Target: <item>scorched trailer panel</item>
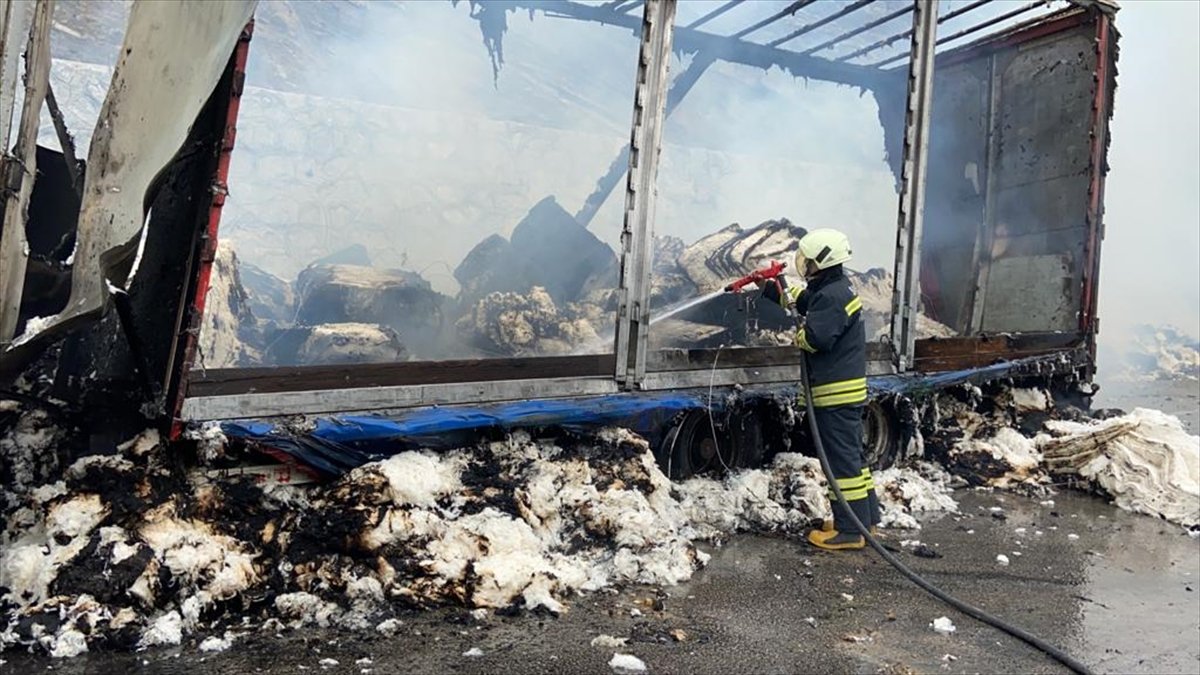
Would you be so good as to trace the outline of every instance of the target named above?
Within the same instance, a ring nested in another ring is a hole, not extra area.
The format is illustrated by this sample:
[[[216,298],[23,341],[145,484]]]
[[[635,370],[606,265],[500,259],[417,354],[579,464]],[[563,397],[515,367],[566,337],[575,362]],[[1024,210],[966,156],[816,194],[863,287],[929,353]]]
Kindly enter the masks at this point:
[[[1088,256],[1098,255],[1099,207],[1092,206],[1103,185],[1103,151],[1115,77],[1115,37],[1110,6],[1094,3],[1080,3],[936,57],[925,237],[918,245],[923,305],[961,325],[962,337],[916,340],[911,368],[926,373],[979,367],[995,362],[1090,348],[1096,324],[1083,300],[1095,296],[1095,275],[1085,273]],[[615,354],[358,365],[209,370],[192,374],[184,412],[185,420],[262,416],[272,409],[279,415],[391,409],[536,397],[554,398],[620,391]],[[725,350],[649,350],[639,392],[739,384],[749,386],[796,380],[800,352],[781,347]],[[1001,274],[976,273],[995,306],[983,328],[960,323],[963,301],[972,286],[970,272],[1007,258],[991,254],[990,243],[1014,238],[993,228],[995,203],[1017,204],[1032,200],[1034,204],[1019,227],[1041,236],[1026,239],[1018,248],[1032,252],[1000,267]],[[892,374],[895,350],[885,343],[871,344],[872,375]],[[898,176],[906,150],[897,120],[882,119]],[[1030,290],[1031,273],[1054,272],[1062,276]],[[1064,86],[1073,92],[1060,112],[1052,108]],[[1062,265],[1065,236],[1074,249]],[[900,66],[886,75],[898,81],[906,69]],[[573,3],[557,3],[556,10],[566,12]],[[1022,302],[1028,311],[1014,312],[1011,307]]]

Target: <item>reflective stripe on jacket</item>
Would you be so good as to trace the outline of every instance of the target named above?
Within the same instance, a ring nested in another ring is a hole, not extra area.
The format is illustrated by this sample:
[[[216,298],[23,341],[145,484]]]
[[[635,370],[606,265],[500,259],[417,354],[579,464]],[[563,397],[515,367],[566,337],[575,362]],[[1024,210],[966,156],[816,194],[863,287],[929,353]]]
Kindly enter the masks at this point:
[[[826,407],[862,404],[867,400],[865,326],[862,314],[862,304],[840,265],[820,272],[803,290],[788,285],[781,276],[776,283],[764,283],[764,295],[785,307],[793,303],[798,313],[805,318],[803,326],[796,332],[795,345],[809,352],[810,377],[814,407]]]

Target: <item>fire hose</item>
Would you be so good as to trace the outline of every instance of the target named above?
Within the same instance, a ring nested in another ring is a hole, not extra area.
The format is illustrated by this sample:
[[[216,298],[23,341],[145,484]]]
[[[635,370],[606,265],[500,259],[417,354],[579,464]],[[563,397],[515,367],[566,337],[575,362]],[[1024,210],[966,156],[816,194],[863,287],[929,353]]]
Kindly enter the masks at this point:
[[[804,354],[801,361],[801,381],[804,392],[806,413],[815,449],[828,484],[832,490],[838,503],[867,542],[884,560],[909,580],[938,599],[965,614],[1021,640],[1055,659],[1074,672],[1083,675],[1092,675],[1087,666],[1045,640],[946,593],[910,569],[878,541],[850,507],[835,478],[823,444],[815,414],[809,373],[808,356]],[[773,260],[768,267],[754,272],[726,286],[725,291],[738,292],[751,283],[779,283],[777,279],[787,265]]]

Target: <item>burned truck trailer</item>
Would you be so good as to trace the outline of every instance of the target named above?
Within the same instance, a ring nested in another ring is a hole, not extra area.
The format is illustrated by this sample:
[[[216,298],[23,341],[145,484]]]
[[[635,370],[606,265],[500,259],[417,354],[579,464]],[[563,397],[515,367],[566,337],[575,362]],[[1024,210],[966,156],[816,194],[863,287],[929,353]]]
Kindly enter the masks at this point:
[[[111,284],[103,319],[84,325],[68,303],[44,331],[37,310],[64,293],[32,280],[3,288],[8,330],[3,370],[35,392],[90,408],[99,421],[153,419],[174,438],[201,426],[327,475],[375,457],[373,448],[447,445],[492,430],[620,424],[646,434],[675,478],[718,462],[753,465],[795,396],[802,352],[790,346],[665,347],[654,340],[652,307],[656,181],[664,122],[713,60],[725,61],[860,87],[879,100],[879,120],[899,198],[890,303],[881,339],[869,343],[868,445],[877,463],[896,459],[907,423],[902,403],[954,384],[1035,378],[1086,402],[1095,370],[1096,303],[1109,125],[1116,74],[1115,4],[1085,0],[995,8],[989,2],[835,3],[722,4],[683,25],[672,0],[605,3],[515,1],[471,4],[485,41],[498,39],[495,22],[514,10],[626,29],[640,39],[630,140],[575,218],[585,224],[625,176],[625,203],[617,262],[613,336],[603,353],[252,368],[203,368],[197,350],[226,194],[228,174],[254,25],[229,31],[239,17],[223,15],[211,21],[233,46],[193,114],[184,146],[148,183],[144,215],[153,213],[129,285]],[[100,255],[73,261],[74,286],[130,272],[131,256]],[[721,298],[740,322],[751,316],[756,326],[787,330],[782,312],[750,298]],[[10,241],[43,229],[44,216],[32,208],[27,223],[6,216],[4,237]],[[735,10],[746,13],[746,27],[730,36],[707,31],[706,24]],[[791,16],[804,19],[777,39],[755,41],[754,33]],[[989,8],[997,10],[955,32],[939,34],[940,27]],[[692,55],[692,63],[671,81],[668,68],[673,50]],[[34,182],[35,193],[70,187],[45,171]],[[951,328],[954,337],[920,337],[923,319]],[[84,190],[79,218],[103,205]],[[126,87],[156,87],[127,69]],[[86,174],[99,157],[95,138]],[[135,37],[136,11],[126,41]],[[125,431],[98,432],[99,440]]]

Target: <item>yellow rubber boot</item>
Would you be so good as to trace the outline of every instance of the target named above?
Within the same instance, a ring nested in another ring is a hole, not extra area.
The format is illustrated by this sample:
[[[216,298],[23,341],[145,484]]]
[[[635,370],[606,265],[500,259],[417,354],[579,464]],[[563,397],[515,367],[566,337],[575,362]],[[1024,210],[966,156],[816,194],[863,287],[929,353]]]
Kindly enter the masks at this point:
[[[858,535],[853,535],[846,533],[840,533],[835,530],[822,530],[811,530],[807,538],[810,544],[825,550],[856,550],[864,548],[866,544],[864,536]]]

